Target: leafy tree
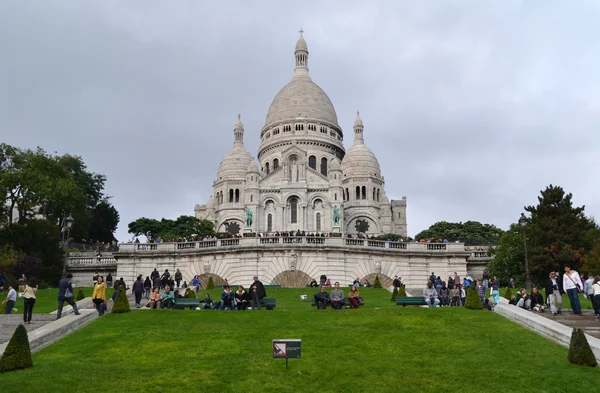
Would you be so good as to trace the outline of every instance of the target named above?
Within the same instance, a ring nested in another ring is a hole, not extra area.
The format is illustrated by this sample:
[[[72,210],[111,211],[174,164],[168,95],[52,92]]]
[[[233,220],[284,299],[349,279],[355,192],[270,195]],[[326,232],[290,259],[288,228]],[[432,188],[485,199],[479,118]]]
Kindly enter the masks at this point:
[[[570,342],[568,355],[568,359],[570,363],[584,366],[596,367],[598,364],[583,331],[578,328],[574,328],[572,334]]]
[[[31,352],[28,337],[27,331],[22,324],[17,327],[2,356],[0,359],[0,373],[4,372],[29,368],[33,367]]]
[[[441,221],[434,224],[427,229],[419,233],[415,237],[416,240],[427,239],[434,239],[463,242],[467,245],[489,245],[496,244],[504,231],[490,224],[481,224],[480,222],[472,221],[454,223],[450,223],[445,221]]]
[[[582,259],[584,263],[582,269],[586,273],[590,273],[594,275],[600,275],[600,241],[597,241],[594,246],[586,256]]]
[[[91,224],[88,233],[88,238],[95,241],[105,242],[109,243],[115,240],[114,233],[116,231],[120,218],[118,211],[112,205],[108,200],[101,200],[92,210]]]
[[[490,253],[493,258],[489,262],[487,267],[492,276],[497,276],[501,283],[507,283],[510,277],[514,277],[516,281],[517,286],[522,286],[525,282],[525,267],[524,262],[525,258],[524,243],[521,231],[524,229],[518,224],[511,224],[510,228],[503,233],[497,245],[490,249]]]
[[[11,271],[18,262],[24,257],[24,253],[19,249],[15,248],[13,244],[6,242],[0,246],[0,272],[5,271]]]
[[[130,223],[128,227],[130,233],[136,236],[144,235],[147,239],[151,240],[160,237],[165,241],[169,241],[178,238],[189,238],[195,235],[202,237],[209,235],[214,235],[214,224],[208,220],[200,220],[192,216],[181,216],[174,220],[170,220],[164,218],[160,221],[143,217]]]
[[[584,215],[585,206],[574,207],[572,201],[572,194],[566,194],[561,187],[549,185],[538,198],[538,206],[525,206],[525,210],[531,214],[525,229],[527,240],[530,269],[534,281],[540,283],[547,277],[548,271],[555,270],[562,271],[565,265],[570,265],[573,269],[577,270],[581,267],[584,256],[594,247],[593,239],[598,235],[598,229],[594,221]]]
[[[472,284],[469,288],[467,294],[465,303],[465,307],[469,309],[483,309],[483,305],[477,291],[476,286],[477,285]]]

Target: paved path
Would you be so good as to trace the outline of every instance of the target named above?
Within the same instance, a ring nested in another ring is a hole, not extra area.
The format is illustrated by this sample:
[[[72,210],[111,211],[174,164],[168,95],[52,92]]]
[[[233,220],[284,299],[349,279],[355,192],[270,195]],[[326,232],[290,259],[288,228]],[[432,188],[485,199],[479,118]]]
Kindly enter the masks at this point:
[[[563,310],[561,314],[554,317],[551,312],[547,311],[543,313],[535,313],[537,314],[572,328],[576,327],[582,329],[586,333],[593,337],[600,338],[600,321],[595,319],[593,310],[583,310],[583,315],[575,315],[569,310]]]

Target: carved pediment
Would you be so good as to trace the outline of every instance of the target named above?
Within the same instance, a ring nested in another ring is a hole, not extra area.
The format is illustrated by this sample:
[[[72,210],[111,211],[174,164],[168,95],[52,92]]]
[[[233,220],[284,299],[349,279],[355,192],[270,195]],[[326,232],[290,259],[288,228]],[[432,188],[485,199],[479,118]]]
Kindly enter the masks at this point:
[[[295,155],[298,157],[298,161],[301,162],[305,162],[306,160],[307,152],[296,145],[295,144],[282,151],[282,157],[284,162],[287,162],[291,156]]]

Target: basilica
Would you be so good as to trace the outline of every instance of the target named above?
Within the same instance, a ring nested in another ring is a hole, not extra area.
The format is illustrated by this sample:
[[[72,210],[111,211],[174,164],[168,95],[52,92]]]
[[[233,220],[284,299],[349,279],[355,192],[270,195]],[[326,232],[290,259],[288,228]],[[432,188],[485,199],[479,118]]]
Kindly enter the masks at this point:
[[[277,93],[268,110],[265,123],[260,133],[261,142],[256,160],[244,147],[244,127],[239,116],[233,130],[234,138],[233,146],[223,157],[213,184],[213,192],[206,204],[195,206],[195,217],[214,221],[216,231],[237,234],[252,232],[272,233],[293,231],[360,233],[371,235],[394,233],[406,237],[406,198],[390,201],[385,192],[385,181],[375,154],[366,146],[364,124],[358,112],[354,122],[352,146],[346,151],[344,144],[344,132],[339,125],[335,109],[327,95],[309,76],[309,51],[301,32],[294,51],[295,65],[293,79]]]

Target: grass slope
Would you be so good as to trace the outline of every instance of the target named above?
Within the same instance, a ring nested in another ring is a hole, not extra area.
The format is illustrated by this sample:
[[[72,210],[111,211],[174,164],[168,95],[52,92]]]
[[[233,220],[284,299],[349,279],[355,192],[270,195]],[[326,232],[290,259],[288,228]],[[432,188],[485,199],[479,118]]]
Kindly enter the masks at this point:
[[[109,392],[162,390],[216,392],[234,391],[253,392],[339,392],[345,390],[383,392],[444,392],[448,391],[545,392],[594,391],[600,370],[570,365],[567,360],[567,349],[551,342],[489,311],[458,308],[442,308],[398,307],[389,301],[390,293],[382,289],[362,289],[366,305],[358,310],[320,311],[310,306],[310,301],[300,301],[299,295],[308,293],[310,299],[315,289],[268,289],[268,296],[278,298],[277,310],[260,312],[244,311],[146,310],[102,317],[33,356],[34,368],[5,374],[2,378],[2,392],[53,392],[67,389],[78,392],[98,391]],[[290,359],[287,372],[284,359],[272,359],[270,341],[275,338],[299,338],[303,340],[302,359]],[[544,370],[552,370],[556,378],[543,377]],[[221,290],[210,290],[215,299]]]

